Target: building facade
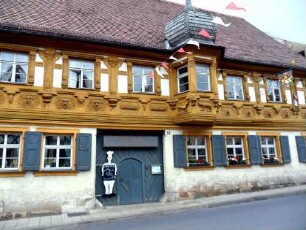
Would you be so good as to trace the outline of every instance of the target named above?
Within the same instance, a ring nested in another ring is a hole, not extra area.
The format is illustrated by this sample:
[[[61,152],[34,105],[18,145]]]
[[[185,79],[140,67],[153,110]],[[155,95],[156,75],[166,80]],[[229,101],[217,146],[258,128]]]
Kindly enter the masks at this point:
[[[116,205],[177,200],[298,185],[306,183],[306,149],[305,145],[306,129],[306,64],[305,59],[263,33],[242,19],[195,10],[187,0],[185,7],[164,1],[115,1],[109,6],[107,2],[97,0],[90,3],[81,0],[53,1],[44,4],[34,1],[32,5],[15,1],[5,0],[0,9],[0,37],[0,213],[20,213],[24,215],[33,213],[50,212],[57,213],[79,208],[91,209],[103,205]],[[113,151],[112,162],[118,166],[112,194],[105,194],[102,166],[107,162],[107,151]],[[231,23],[228,28],[212,23],[211,19],[216,15]],[[197,33],[203,28],[212,36],[205,37]],[[187,19],[189,23],[187,27],[182,27]],[[14,8],[8,7],[19,2]]]

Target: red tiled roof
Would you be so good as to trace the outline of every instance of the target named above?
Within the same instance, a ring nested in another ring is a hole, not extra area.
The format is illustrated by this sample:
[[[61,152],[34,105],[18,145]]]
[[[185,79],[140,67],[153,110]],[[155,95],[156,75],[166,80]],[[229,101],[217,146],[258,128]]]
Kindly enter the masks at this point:
[[[89,1],[81,0],[1,0],[0,9],[0,31],[10,31],[44,35],[62,38],[65,37],[80,40],[94,41],[104,43],[114,43],[132,46],[136,46],[141,48],[165,49],[164,42],[165,36],[164,32],[165,26],[169,20],[173,19],[183,11],[183,6],[160,0],[91,0]],[[264,64],[282,66],[289,66],[293,58],[296,62],[295,67],[299,68],[306,69],[306,59],[301,56],[262,32],[243,19],[222,15],[222,19],[227,23],[232,23],[229,27],[218,26],[218,30],[215,45],[225,47],[225,58],[235,60]]]

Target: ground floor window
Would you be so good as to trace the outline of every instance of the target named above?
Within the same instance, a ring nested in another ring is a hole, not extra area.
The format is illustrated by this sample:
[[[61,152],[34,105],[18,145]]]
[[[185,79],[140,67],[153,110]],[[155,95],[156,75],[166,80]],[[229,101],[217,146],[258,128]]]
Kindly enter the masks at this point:
[[[207,166],[209,165],[207,142],[207,138],[204,136],[187,136],[187,142],[188,160],[189,166],[196,166],[200,165]]]
[[[19,168],[20,154],[20,150],[21,134],[7,133],[0,133],[0,169],[17,169]]]
[[[262,136],[261,139],[261,144],[262,158],[264,163],[279,163],[279,161],[277,155],[276,138],[274,137],[269,136],[269,137]]]
[[[237,165],[244,164],[248,163],[246,161],[244,147],[244,142],[243,137],[236,136],[232,136],[228,137],[227,135],[226,140],[226,145],[228,164],[231,165]]]
[[[49,134],[44,136],[44,149],[43,168],[46,169],[59,169],[57,168],[64,169],[71,169],[72,165],[72,152],[73,135],[49,135]]]

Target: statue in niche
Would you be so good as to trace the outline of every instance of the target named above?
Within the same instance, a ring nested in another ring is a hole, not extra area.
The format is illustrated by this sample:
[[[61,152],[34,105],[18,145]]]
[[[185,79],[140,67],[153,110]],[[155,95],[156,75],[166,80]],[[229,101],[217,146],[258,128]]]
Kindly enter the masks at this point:
[[[113,151],[107,151],[107,158],[108,162],[103,164],[102,167],[102,176],[104,180],[105,194],[105,195],[109,195],[113,194],[113,189],[115,182],[117,174],[117,166],[116,164],[111,162],[112,160]]]

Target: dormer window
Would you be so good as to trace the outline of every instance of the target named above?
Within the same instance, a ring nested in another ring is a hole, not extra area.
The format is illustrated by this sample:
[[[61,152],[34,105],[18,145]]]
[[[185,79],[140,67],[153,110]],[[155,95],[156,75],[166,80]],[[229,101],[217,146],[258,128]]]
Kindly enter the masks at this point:
[[[28,64],[28,55],[26,54],[20,53],[4,52],[0,52],[0,82],[19,83],[26,83],[27,78]]]

